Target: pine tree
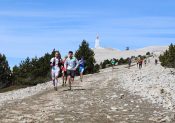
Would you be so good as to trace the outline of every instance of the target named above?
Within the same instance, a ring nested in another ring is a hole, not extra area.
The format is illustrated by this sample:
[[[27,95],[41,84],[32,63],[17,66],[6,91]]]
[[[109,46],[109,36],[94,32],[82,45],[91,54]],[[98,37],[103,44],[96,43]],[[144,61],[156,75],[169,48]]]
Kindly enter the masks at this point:
[[[8,64],[8,62],[5,55],[0,54],[0,88],[6,87],[12,84],[12,76],[10,68]]]
[[[147,52],[146,55],[149,56],[152,54],[149,52]]]
[[[169,47],[169,56],[168,57],[169,67],[175,68],[175,45],[171,44]]]
[[[89,48],[89,45],[87,41],[85,40],[84,39],[79,47],[80,48],[76,51],[75,56],[77,59],[81,59],[81,57],[84,57],[85,62],[86,61],[85,65],[86,69],[85,70],[85,74],[94,73],[99,71],[99,66],[97,65],[95,66],[96,61],[95,60],[94,55],[95,55],[92,49]]]
[[[55,50],[53,50],[51,54],[47,53],[43,56],[39,58],[36,57],[31,59],[28,57],[23,61],[21,62],[19,66],[14,66],[13,71],[14,78],[15,80],[15,84],[20,85],[35,85],[39,83],[42,83],[46,81],[50,80],[50,60],[55,54]]]
[[[171,44],[169,47],[169,49],[165,51],[163,55],[160,55],[159,59],[161,63],[162,66],[169,68],[174,68],[175,70],[175,45]]]

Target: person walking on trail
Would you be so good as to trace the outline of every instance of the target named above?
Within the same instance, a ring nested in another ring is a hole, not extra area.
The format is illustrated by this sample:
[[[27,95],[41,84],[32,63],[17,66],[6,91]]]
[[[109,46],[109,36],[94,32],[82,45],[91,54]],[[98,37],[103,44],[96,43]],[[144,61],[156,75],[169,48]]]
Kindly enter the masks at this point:
[[[130,58],[128,58],[128,69],[130,69],[132,61],[132,59]]]
[[[61,68],[62,72],[62,83],[63,81],[62,86],[66,86],[67,80],[67,74],[66,69],[64,65],[66,60],[68,57],[69,56],[65,56],[64,60],[62,60],[62,64]]]
[[[139,69],[143,68],[142,67],[143,61],[141,58],[139,61]]]
[[[113,58],[111,62],[112,66],[112,68],[113,70],[116,63],[115,58]]]
[[[83,75],[85,68],[85,61],[83,57],[82,57],[80,61],[79,59],[79,65],[80,79],[82,83],[83,80]]]
[[[71,89],[71,85],[74,80],[75,75],[76,71],[77,67],[78,69],[79,64],[78,60],[73,56],[73,52],[71,51],[69,51],[68,56],[68,57],[65,62],[64,65],[66,69],[67,73],[67,79],[69,83],[70,91]]]
[[[144,63],[146,67],[147,64],[147,60],[145,58]]]
[[[155,65],[159,64],[158,63],[158,60],[156,58],[155,60]]]
[[[58,51],[55,52],[55,57],[54,57],[50,60],[51,72],[52,81],[53,81],[54,90],[57,91],[58,82],[58,78],[60,73],[60,69],[59,65],[61,64],[61,57]]]
[[[137,61],[137,67],[138,69],[139,65],[140,58],[137,58],[136,63]]]

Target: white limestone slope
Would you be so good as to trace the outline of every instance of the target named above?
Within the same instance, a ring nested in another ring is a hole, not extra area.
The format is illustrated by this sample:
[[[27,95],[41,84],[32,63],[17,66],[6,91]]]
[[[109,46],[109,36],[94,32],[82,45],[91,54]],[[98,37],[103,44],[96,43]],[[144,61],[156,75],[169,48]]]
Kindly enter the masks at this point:
[[[95,58],[97,62],[98,63],[99,63],[107,59],[117,58],[115,59],[125,58],[133,56],[144,55],[148,52],[153,53],[158,55],[159,54],[160,54],[165,51],[168,47],[166,46],[149,46],[151,47],[146,47],[141,49],[126,51],[120,51],[115,49],[109,48],[101,48],[93,49],[95,53]]]
[[[171,74],[170,70],[168,67],[167,69],[163,68],[160,64],[156,65],[154,63],[155,58],[151,58],[151,63],[150,63],[145,66],[140,70],[135,66],[131,67],[131,69],[125,68],[120,71],[122,72],[119,72],[117,77],[120,82],[120,85],[125,89],[131,92],[132,94],[141,96],[145,98],[150,100],[152,103],[159,104],[168,109],[175,111],[175,94],[174,96],[175,90],[175,75]]]

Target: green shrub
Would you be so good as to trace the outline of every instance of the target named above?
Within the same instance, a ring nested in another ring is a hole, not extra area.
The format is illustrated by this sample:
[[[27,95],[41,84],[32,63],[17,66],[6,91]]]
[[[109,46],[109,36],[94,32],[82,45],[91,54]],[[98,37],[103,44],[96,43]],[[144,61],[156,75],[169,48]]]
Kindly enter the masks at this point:
[[[162,66],[170,68],[175,68],[175,45],[171,44],[169,47],[169,49],[165,51],[163,55],[160,55],[159,59],[161,63]]]
[[[101,68],[103,69],[107,67],[111,66],[111,60],[110,62],[107,58],[107,60],[104,60],[104,61],[100,63]]]
[[[126,59],[120,58],[118,62],[119,65],[127,64],[128,60]]]
[[[36,57],[31,59],[28,57],[23,61],[21,62],[19,66],[15,66],[13,67],[13,71],[14,81],[16,85],[35,85],[39,83],[45,82],[45,80],[49,80],[50,78],[50,59],[54,56],[55,52],[55,50],[53,50],[53,52],[51,54],[47,53],[42,57],[38,58]]]
[[[147,52],[146,55],[149,56],[152,54],[149,52]]]

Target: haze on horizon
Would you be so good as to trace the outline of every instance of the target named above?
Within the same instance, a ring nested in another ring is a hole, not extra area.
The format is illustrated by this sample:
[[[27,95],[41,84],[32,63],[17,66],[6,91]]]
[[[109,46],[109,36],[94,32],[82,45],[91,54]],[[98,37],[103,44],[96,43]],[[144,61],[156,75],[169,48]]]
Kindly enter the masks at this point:
[[[0,53],[4,53],[6,55],[11,66],[19,63],[21,59],[26,58],[27,56],[31,57],[40,56],[47,52],[51,52],[53,48],[58,49],[64,55],[70,50],[76,50],[83,39],[87,40],[93,49],[97,32],[100,37],[100,42],[102,47],[109,47],[124,50],[128,46],[132,49],[142,48],[143,47],[156,45],[168,45],[171,43],[175,43],[175,1],[173,0],[148,0],[144,1],[138,0],[125,0],[121,1],[111,0],[106,1],[98,0],[90,0],[86,1],[78,0],[70,1],[72,0],[36,0],[38,1],[30,0],[0,0]]]

